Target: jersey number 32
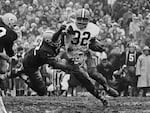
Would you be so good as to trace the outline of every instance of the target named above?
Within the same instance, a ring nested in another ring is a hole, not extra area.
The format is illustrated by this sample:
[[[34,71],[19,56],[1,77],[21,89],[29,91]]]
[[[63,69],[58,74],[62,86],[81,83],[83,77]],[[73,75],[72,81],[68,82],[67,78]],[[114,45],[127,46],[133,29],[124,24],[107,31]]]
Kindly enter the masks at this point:
[[[82,35],[80,31],[74,31],[75,33],[75,35],[72,41],[70,42],[74,45],[87,46],[88,45],[88,41],[89,41],[91,35],[90,32],[83,32]]]

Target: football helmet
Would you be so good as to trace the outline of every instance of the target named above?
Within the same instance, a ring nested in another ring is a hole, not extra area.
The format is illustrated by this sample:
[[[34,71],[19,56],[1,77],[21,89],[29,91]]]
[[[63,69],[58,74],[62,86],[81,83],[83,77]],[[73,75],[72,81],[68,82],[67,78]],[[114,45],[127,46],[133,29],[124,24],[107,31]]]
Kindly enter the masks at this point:
[[[75,17],[76,15],[76,24],[79,29],[85,29],[87,26],[89,21],[90,15],[90,14],[88,10],[83,8],[84,9],[80,9],[77,11]]]
[[[44,32],[43,35],[43,40],[48,43],[51,43],[52,37],[55,32],[52,30],[48,30]]]
[[[76,64],[83,65],[81,64],[85,63],[86,57],[83,51],[78,51],[80,50],[74,52],[74,58],[73,56],[74,60],[74,64]]]
[[[130,52],[134,52],[136,49],[136,44],[132,42],[132,43],[129,44],[129,50]]]
[[[14,14],[10,13],[7,13],[2,16],[2,21],[3,21],[5,25],[9,26],[10,28],[14,28],[17,24],[17,18]]]

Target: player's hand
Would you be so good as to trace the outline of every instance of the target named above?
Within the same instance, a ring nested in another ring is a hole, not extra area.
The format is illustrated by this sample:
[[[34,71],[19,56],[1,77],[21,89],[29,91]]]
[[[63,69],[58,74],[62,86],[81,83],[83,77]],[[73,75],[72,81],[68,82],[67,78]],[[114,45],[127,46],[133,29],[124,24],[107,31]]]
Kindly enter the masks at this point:
[[[69,26],[67,30],[67,33],[71,35],[74,35],[74,31],[72,27],[73,26]]]
[[[127,65],[123,65],[122,67],[123,69],[127,67]]]
[[[66,29],[66,25],[61,25],[60,30],[61,31],[65,30]]]

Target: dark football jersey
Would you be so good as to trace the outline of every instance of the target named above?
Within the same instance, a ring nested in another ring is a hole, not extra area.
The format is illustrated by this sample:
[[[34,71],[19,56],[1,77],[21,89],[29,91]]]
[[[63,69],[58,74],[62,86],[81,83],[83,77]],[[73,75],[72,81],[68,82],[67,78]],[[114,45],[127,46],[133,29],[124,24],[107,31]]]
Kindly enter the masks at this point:
[[[127,66],[135,66],[136,62],[136,56],[135,52],[129,52],[127,56],[127,62],[126,60]]]
[[[37,68],[45,64],[49,64],[49,62],[59,54],[59,48],[60,50],[59,44],[52,42],[49,43],[44,40],[43,40],[41,44],[37,47],[32,49],[25,54],[23,61],[24,68]],[[54,39],[55,34],[53,37]]]
[[[17,33],[10,28],[2,22],[1,18],[0,21],[0,52],[3,52],[5,50],[7,55],[10,57],[14,55],[14,52],[12,48],[15,40],[17,39]]]
[[[122,67],[124,65],[131,66],[135,66],[137,62],[138,57],[141,55],[141,52],[132,52],[134,53],[130,52],[126,51],[127,52],[123,52],[120,57],[120,66]]]
[[[38,53],[37,51],[36,55],[34,55],[35,49],[34,48],[30,50],[24,55],[23,64],[23,65],[25,69],[28,68],[37,68],[38,70],[38,67],[42,66],[44,63],[43,59],[41,58],[41,54],[40,53],[38,49]],[[42,54],[43,57],[45,55],[43,54]]]

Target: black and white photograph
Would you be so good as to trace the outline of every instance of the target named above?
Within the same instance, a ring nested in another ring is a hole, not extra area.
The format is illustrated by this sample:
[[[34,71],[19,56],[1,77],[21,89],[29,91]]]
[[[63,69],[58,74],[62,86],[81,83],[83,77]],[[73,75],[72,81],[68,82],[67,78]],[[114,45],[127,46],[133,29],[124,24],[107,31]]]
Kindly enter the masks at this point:
[[[150,0],[0,0],[0,113],[150,113]]]

